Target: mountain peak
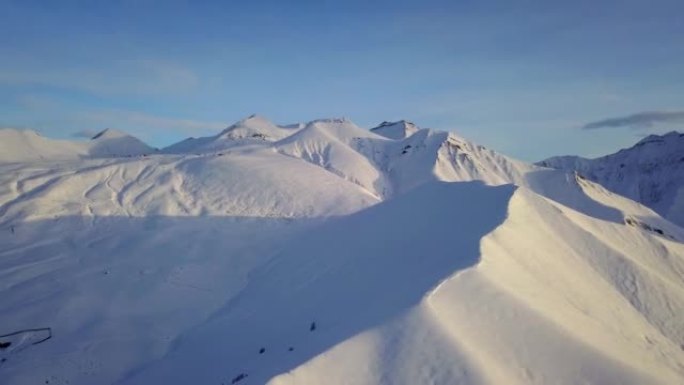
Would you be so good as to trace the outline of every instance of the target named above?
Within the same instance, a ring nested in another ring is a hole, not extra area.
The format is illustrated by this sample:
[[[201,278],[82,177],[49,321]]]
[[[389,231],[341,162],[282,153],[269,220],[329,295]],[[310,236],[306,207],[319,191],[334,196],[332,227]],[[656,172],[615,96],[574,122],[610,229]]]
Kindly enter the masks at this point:
[[[684,138],[684,134],[682,134],[676,131],[671,131],[662,135],[652,134],[647,136],[642,139],[636,143],[636,146],[644,145],[645,144],[650,143],[669,142],[679,140],[680,138]]]
[[[271,141],[278,140],[291,134],[292,129],[278,126],[265,117],[255,114],[249,116],[236,122],[225,129],[211,140],[239,140],[243,139],[267,141]]]
[[[313,120],[308,123],[311,124],[315,124],[320,123],[324,124],[329,123],[336,124],[349,123],[353,123],[351,120],[345,117],[339,117],[335,118],[322,118]]]
[[[392,139],[397,140],[406,138],[417,132],[420,128],[413,123],[409,121],[403,120],[394,122],[384,121],[377,126],[378,127],[371,128],[371,131],[382,136]]]
[[[255,114],[253,114],[236,122],[231,125],[223,130],[221,134],[227,133],[236,129],[241,128],[246,128],[258,130],[265,128],[270,129],[277,126],[268,119],[262,116]]]
[[[110,128],[106,128],[92,137],[91,140],[108,139],[119,138],[131,136],[127,133],[126,132],[115,129]]]
[[[273,124],[269,119],[261,115],[257,114],[252,114],[247,117],[242,119],[236,123],[235,124],[235,125],[246,124],[253,124],[257,123],[261,124],[265,123],[269,124]]]

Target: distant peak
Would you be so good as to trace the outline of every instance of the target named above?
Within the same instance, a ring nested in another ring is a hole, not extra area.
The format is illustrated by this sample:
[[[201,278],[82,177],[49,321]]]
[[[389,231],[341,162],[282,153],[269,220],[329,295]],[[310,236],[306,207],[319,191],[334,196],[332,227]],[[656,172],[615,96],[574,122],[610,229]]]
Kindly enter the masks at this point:
[[[231,125],[227,128],[227,132],[228,131],[235,128],[242,127],[249,127],[268,126],[272,126],[274,125],[270,120],[263,116],[256,114],[252,114],[247,117],[242,119]]]
[[[662,135],[652,134],[645,137],[638,142],[637,142],[636,146],[639,146],[650,143],[664,142],[677,140],[684,137],[684,134],[680,133],[676,131],[671,131]]]
[[[345,117],[341,117],[339,118],[323,118],[314,120],[309,123],[315,124],[313,123],[348,123],[352,122],[347,118]]]
[[[263,121],[271,123],[270,122],[270,120],[264,116],[257,114],[252,114],[247,117],[241,120],[240,122],[259,121]]]
[[[376,127],[369,129],[373,132],[382,136],[392,139],[402,139],[412,135],[414,133],[420,129],[413,123],[409,121],[405,120],[400,120],[394,122],[384,121]]]
[[[122,131],[110,128],[106,128],[97,134],[92,137],[91,140],[105,139],[110,138],[118,138],[122,137],[129,136],[128,134]]]
[[[254,120],[269,120],[265,117],[255,113],[250,115],[246,118],[243,119],[243,121]]]
[[[347,118],[343,117],[341,118],[325,118],[317,119],[310,121],[304,125],[304,129],[323,130],[339,130],[339,132],[350,132],[361,129],[357,125]]]

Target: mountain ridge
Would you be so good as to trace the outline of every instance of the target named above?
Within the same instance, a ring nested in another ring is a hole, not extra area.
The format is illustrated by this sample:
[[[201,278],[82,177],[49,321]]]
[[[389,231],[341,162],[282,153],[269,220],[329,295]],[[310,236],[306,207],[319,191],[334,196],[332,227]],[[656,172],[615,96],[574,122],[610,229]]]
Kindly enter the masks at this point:
[[[0,163],[0,307],[7,310],[3,327],[17,331],[38,323],[49,326],[55,337],[33,346],[45,337],[41,331],[24,331],[6,338],[11,347],[0,351],[2,378],[8,384],[62,383],[179,384],[195,383],[370,384],[460,383],[467,384],[542,384],[549,383],[670,384],[684,381],[684,312],[684,230],[642,204],[612,192],[578,172],[539,167],[509,157],[448,132],[418,128],[406,137],[391,139],[342,119],[325,119],[280,127],[261,117],[249,117],[214,135],[145,156],[107,156],[37,162]],[[270,130],[287,136],[253,137]]]
[[[642,139],[630,148],[622,149],[615,153],[592,159],[575,156],[553,157],[537,163],[537,165],[569,171],[575,171],[588,178],[603,185],[610,190],[642,203],[652,208],[663,216],[681,225],[684,223],[684,135],[675,131],[662,135],[650,135]]]

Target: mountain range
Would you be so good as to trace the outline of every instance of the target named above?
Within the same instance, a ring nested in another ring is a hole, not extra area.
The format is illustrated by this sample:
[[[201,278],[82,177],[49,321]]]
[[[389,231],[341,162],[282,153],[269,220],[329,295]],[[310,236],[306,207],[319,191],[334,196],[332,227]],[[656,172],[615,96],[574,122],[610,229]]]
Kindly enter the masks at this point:
[[[450,133],[421,128],[409,121],[386,122],[367,130],[346,119],[324,119],[281,127],[260,116],[249,116],[213,136],[188,139],[158,151],[124,133],[108,129],[87,142],[48,140],[31,131],[0,130],[0,307],[2,314],[0,373],[5,384],[263,384],[671,384],[684,382],[684,230],[680,227],[678,163],[683,158],[679,133],[644,139],[633,148],[596,160],[562,157],[531,164],[514,159]]]
[[[563,156],[550,158],[538,163],[539,165],[569,171],[575,171],[612,191],[648,206],[664,217],[680,225],[684,225],[684,134],[672,132],[663,135],[649,135],[630,148],[621,150],[616,153],[594,159],[590,159],[574,156]]]

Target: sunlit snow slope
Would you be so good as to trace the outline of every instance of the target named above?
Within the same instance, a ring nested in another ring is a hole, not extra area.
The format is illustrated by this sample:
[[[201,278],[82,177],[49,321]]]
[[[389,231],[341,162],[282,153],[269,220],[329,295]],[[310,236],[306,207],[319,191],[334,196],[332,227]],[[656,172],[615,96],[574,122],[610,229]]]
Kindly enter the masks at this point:
[[[386,123],[373,130],[362,129],[345,119],[326,119],[285,127],[254,115],[231,126],[216,136],[188,140],[146,157],[104,156],[25,161],[5,160],[0,165],[0,334],[0,342],[12,344],[0,349],[0,374],[3,384],[189,384],[580,384],[684,384],[684,231],[650,209],[611,192],[581,175],[524,164],[451,134],[409,126],[406,122]]]

